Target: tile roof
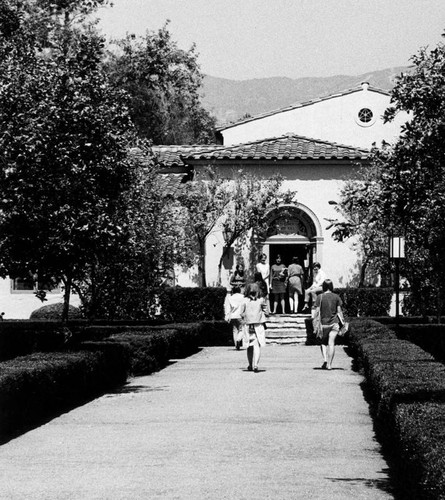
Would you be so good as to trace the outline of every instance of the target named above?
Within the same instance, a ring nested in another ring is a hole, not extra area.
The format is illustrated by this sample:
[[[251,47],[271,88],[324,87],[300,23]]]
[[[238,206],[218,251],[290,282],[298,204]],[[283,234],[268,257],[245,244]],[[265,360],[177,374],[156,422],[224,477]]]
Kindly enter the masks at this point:
[[[185,183],[189,180],[191,175],[190,168],[182,162],[179,156],[179,152],[190,152],[190,146],[162,146],[160,157],[168,163],[160,163],[160,162],[155,150],[160,147],[152,147],[152,151],[153,155],[136,147],[130,149],[130,154],[143,166],[148,166],[153,160],[158,163],[161,167],[158,178],[159,188],[164,195],[178,195],[182,190]],[[173,167],[181,167],[179,169]],[[167,162],[174,162],[170,164]],[[162,167],[168,167],[163,169]]]
[[[327,160],[331,159],[344,160],[342,159],[350,160],[367,159],[370,150],[349,146],[336,144],[336,143],[309,138],[290,133],[283,136],[250,142],[248,143],[229,146],[220,146],[216,145],[213,149],[207,146],[207,149],[193,150],[189,150],[188,155],[180,156],[186,163],[196,160]]]
[[[153,146],[152,149],[155,161],[159,164],[165,167],[183,167],[184,163],[181,158],[186,157],[194,153],[206,150],[210,148],[214,149],[220,147],[217,145],[161,145],[157,146]]]
[[[361,86],[334,93],[319,98],[315,98],[306,102],[296,103],[292,105],[274,110],[266,112],[237,121],[237,122],[225,124],[217,128],[217,131],[222,131],[236,126],[280,113],[315,104],[326,100],[335,98],[361,91],[363,91],[363,86]],[[391,96],[389,92],[383,89],[377,87],[367,86],[368,91],[376,92],[387,96]]]
[[[158,180],[160,189],[165,195],[169,195],[174,196],[180,194],[184,188],[184,183],[191,179],[190,178],[188,173],[160,173]]]

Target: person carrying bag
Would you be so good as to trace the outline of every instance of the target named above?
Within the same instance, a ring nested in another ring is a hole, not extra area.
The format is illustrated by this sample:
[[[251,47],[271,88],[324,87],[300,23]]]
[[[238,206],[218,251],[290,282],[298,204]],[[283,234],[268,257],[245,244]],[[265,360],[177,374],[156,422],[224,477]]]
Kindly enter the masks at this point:
[[[314,332],[317,338],[321,339],[321,349],[323,360],[322,369],[331,370],[335,352],[335,340],[340,330],[340,326],[339,322],[341,322],[343,330],[348,324],[345,322],[342,310],[342,301],[340,297],[333,292],[333,282],[328,279],[323,281],[322,286],[322,293],[316,298],[313,319]]]

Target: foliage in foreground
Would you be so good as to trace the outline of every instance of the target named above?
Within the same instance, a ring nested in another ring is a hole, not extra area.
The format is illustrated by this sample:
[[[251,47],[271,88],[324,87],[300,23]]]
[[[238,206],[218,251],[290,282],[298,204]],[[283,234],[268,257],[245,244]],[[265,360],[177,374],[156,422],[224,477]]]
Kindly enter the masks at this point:
[[[348,182],[342,192],[338,209],[345,222],[337,222],[336,238],[343,239],[353,235],[360,239],[366,262],[373,266],[374,271],[388,273],[387,250],[389,236],[406,236],[406,257],[401,264],[401,274],[409,280],[410,288],[409,313],[415,315],[442,314],[444,310],[445,292],[445,261],[443,249],[445,245],[445,206],[443,202],[445,195],[445,44],[440,43],[433,50],[423,49],[416,55],[412,57],[413,67],[409,72],[399,77],[392,91],[391,106],[385,113],[384,119],[390,122],[399,111],[410,112],[411,119],[403,128],[398,142],[393,146],[385,145],[381,150],[375,150],[371,159],[372,165],[362,180]]]
[[[168,328],[162,327],[127,327],[109,328],[107,332],[109,336],[102,336],[102,340],[77,342],[75,336],[71,338],[70,350],[47,352],[38,352],[8,360],[0,363],[0,442],[7,440],[57,415],[91,399],[126,382],[128,375],[146,375],[165,367],[169,360],[188,356],[197,351],[202,332],[200,323],[188,325],[172,325]],[[94,337],[94,333],[90,331],[90,336]]]
[[[50,287],[63,282],[66,309],[72,287],[84,279],[85,270],[104,259],[113,246],[124,242],[126,234],[118,218],[123,196],[132,183],[134,165],[126,151],[135,137],[124,94],[113,88],[104,77],[101,67],[104,50],[103,41],[88,23],[88,15],[103,1],[57,2],[52,4],[10,1],[4,5],[0,13],[0,147],[2,154],[0,173],[2,192],[0,199],[0,276],[23,277],[29,276]]]
[[[403,481],[403,499],[445,499],[445,435],[444,428],[445,406],[445,366],[419,347],[405,340],[398,339],[394,332],[372,320],[356,320],[351,323],[350,345],[358,366],[362,368],[372,396],[372,406],[375,413],[377,434],[384,446],[396,461]]]

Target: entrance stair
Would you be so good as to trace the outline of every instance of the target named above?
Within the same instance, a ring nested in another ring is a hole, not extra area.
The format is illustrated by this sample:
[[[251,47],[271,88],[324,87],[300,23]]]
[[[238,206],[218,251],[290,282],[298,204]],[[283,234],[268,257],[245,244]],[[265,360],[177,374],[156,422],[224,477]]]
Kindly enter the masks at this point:
[[[309,314],[299,314],[278,314],[269,316],[266,325],[266,343],[271,344],[301,344],[306,342],[307,337],[305,320],[312,316]]]

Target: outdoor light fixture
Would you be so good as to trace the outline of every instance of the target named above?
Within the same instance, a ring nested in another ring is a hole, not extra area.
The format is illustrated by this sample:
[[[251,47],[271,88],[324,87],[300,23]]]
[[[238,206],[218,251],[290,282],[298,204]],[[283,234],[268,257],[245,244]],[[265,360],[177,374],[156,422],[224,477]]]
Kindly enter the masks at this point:
[[[405,258],[405,238],[403,237],[391,237],[390,240],[390,258],[394,259],[398,259]]]
[[[400,259],[405,258],[405,238],[403,237],[391,236],[389,242],[389,250],[390,258],[395,261],[395,290],[396,298],[395,296],[396,316],[396,326],[398,329],[399,323],[399,302],[400,280]]]

